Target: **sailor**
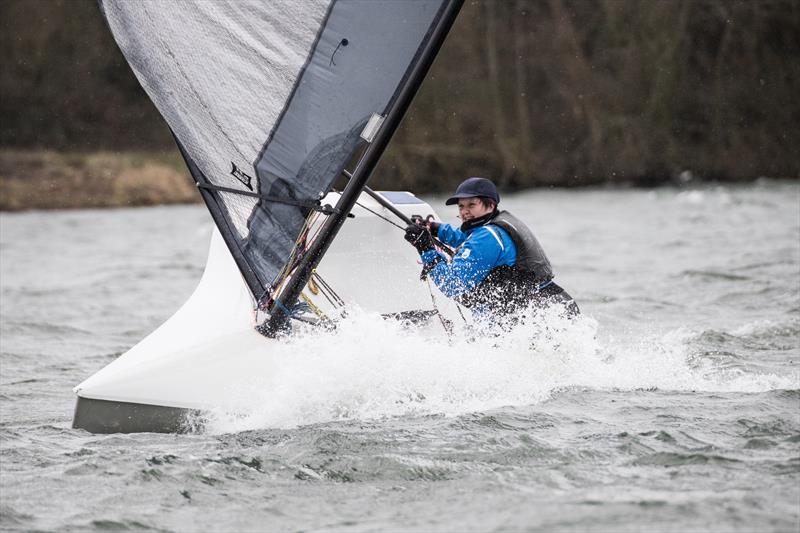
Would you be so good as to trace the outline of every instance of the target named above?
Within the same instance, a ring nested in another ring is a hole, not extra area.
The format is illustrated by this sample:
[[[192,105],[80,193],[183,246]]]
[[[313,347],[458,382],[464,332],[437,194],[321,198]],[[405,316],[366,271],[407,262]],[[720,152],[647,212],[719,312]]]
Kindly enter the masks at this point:
[[[539,243],[529,228],[509,212],[498,210],[499,196],[494,182],[480,177],[471,177],[460,184],[455,193],[446,201],[446,205],[458,204],[459,214],[462,223],[460,227],[433,222],[412,224],[407,227],[405,237],[418,251],[423,261],[423,276],[429,276],[444,294],[472,310],[474,314],[497,316],[511,315],[532,304],[539,309],[553,304],[562,306],[569,317],[579,314],[579,309],[573,298],[554,282],[551,265]],[[432,237],[456,249],[451,261],[435,247]]]

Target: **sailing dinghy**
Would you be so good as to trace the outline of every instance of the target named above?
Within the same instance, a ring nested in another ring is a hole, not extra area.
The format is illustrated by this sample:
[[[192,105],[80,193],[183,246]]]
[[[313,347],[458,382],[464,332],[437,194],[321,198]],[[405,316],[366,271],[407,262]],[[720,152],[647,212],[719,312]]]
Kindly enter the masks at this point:
[[[259,376],[267,388],[274,363],[270,351],[296,320],[328,325],[347,303],[390,316],[424,318],[436,315],[428,288],[420,282],[414,251],[398,238],[397,229],[382,222],[379,218],[435,215],[429,205],[406,192],[364,192],[368,180],[455,20],[463,0],[290,0],[207,2],[144,0],[100,0],[110,30],[139,81],[168,124],[215,224],[206,270],[195,292],[175,315],[129,351],[75,388],[78,397],[73,426],[97,433],[185,431],[188,418],[228,405],[226,396],[242,376]],[[339,193],[333,187],[343,180],[345,184]]]

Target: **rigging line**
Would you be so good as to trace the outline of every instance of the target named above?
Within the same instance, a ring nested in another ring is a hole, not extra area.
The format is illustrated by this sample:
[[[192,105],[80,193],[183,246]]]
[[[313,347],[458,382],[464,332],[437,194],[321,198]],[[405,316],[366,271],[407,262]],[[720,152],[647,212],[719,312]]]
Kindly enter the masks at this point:
[[[323,291],[326,291],[329,296],[334,300],[334,305],[338,307],[345,307],[345,302],[335,291],[322,277],[317,274],[316,277],[317,281],[323,285]]]
[[[462,306],[457,299],[452,300],[465,326],[468,326],[469,324],[463,313],[462,308]],[[426,277],[426,281],[429,281],[429,278]],[[430,284],[429,287],[430,289]]]
[[[442,325],[444,329],[448,336],[448,338],[452,340],[453,334],[453,327],[452,322],[444,318],[442,314],[438,308],[436,302],[430,282],[430,281],[426,276],[426,281],[434,310],[439,318]]]
[[[343,302],[338,299],[339,297],[328,288],[325,288],[322,284],[318,282],[319,293],[326,299],[333,309],[338,309],[344,306]]]
[[[338,307],[336,303],[332,299],[328,293],[321,287],[319,287],[318,293],[322,295],[335,310]]]
[[[304,293],[301,293],[300,298],[302,300],[307,304],[314,314],[321,318],[328,318],[326,314],[319,307],[314,304],[313,300]]]
[[[455,302],[455,306],[459,313],[465,325],[469,324],[468,323],[462,311],[461,306],[458,302]]]
[[[360,203],[357,200],[355,204],[372,213],[378,217],[400,229],[404,231],[406,229],[393,221],[383,216]],[[452,249],[448,246],[435,237],[432,237],[434,242],[437,246],[437,247],[443,251],[451,257],[453,257],[454,253]]]
[[[404,230],[406,229],[393,221],[387,218],[365,206],[356,200],[355,204],[387,222],[399,228],[400,229]],[[375,197],[374,192],[368,187],[364,186],[363,191],[368,193],[380,203],[380,199]],[[353,174],[346,169],[342,169],[341,174],[348,178],[348,180],[352,178]],[[403,220],[407,222],[409,220]]]
[[[321,287],[319,291],[325,298],[331,306],[335,309],[341,307],[341,304],[335,300],[334,296],[325,289]]]
[[[280,293],[283,285],[296,267],[298,263],[297,254],[300,249],[300,244],[305,238],[305,246],[302,251],[307,251],[308,244],[314,240],[319,233],[320,227],[318,227],[315,233],[309,237],[309,235],[314,224],[321,214],[318,212],[312,212],[306,219],[299,236],[295,243],[289,259],[277,277],[278,281],[273,285],[272,295],[276,295]],[[317,273],[315,268],[309,281],[315,280],[322,294],[334,308],[341,307],[345,305],[344,301],[324,279]]]
[[[315,234],[309,238],[309,235],[313,226],[319,217],[321,213],[312,210],[306,218],[298,236],[294,243],[292,251],[287,261],[277,278],[284,278],[292,272],[296,266],[298,261],[297,257],[298,251],[306,252],[309,244],[315,238],[320,228]]]
[[[312,274],[319,286],[324,294],[327,291],[336,302],[339,306],[344,306],[345,302],[334,290],[321,276],[315,269]]]
[[[399,210],[396,207],[367,186],[364,186],[363,191],[365,192],[380,204],[407,224],[413,224],[416,223]],[[454,251],[447,245],[434,236],[432,236],[435,245],[450,257],[454,257]],[[344,171],[346,176],[348,174]]]
[[[310,289],[310,284],[313,282],[317,290],[317,293],[322,295],[328,302],[334,308],[338,307],[337,303],[332,297],[329,293],[325,285],[319,276],[313,273],[309,278],[309,283],[307,284]]]
[[[267,195],[226,187],[205,183],[196,182],[198,188],[241,195],[256,198],[270,202],[287,204],[310,209],[326,214],[331,214],[335,209],[328,205],[323,206],[319,205],[319,202],[298,200],[290,198]]]
[[[312,236],[311,234],[307,241],[307,245],[309,245],[316,239],[320,232],[322,228],[323,224],[319,224],[319,225],[314,232]],[[316,222],[316,219],[313,221]],[[310,234],[310,229],[309,232]]]
[[[391,212],[407,224],[413,224],[414,222],[390,203],[388,202],[377,193],[367,186],[363,186],[363,190],[383,207]],[[450,257],[454,257],[455,251],[436,237],[432,236],[435,245]],[[364,209],[374,214],[385,221],[405,231],[404,227],[379,214],[356,201],[355,203]],[[347,170],[343,168],[342,174],[349,179],[352,178],[352,174]]]
[[[274,300],[274,295],[279,294],[282,286],[288,278],[289,275],[296,266],[297,262],[296,258],[300,243],[304,238],[308,242],[308,235],[311,228],[319,216],[319,212],[312,211],[306,218],[299,234],[293,246],[292,251],[286,263],[276,277],[276,281],[272,284],[270,288],[259,301],[259,306],[261,306],[261,302],[264,301],[265,297],[269,296],[270,300]],[[306,244],[303,251],[307,249]]]
[[[310,227],[309,221],[312,215],[310,214],[305,220],[297,239],[294,242],[292,250],[286,263],[279,273],[278,278],[282,281],[291,271],[295,265],[295,261],[299,247],[304,238],[306,238]],[[273,284],[274,287],[277,284]]]
[[[368,211],[378,217],[382,219],[392,225],[404,231],[407,229],[395,222],[360,203],[356,200],[356,205]]]

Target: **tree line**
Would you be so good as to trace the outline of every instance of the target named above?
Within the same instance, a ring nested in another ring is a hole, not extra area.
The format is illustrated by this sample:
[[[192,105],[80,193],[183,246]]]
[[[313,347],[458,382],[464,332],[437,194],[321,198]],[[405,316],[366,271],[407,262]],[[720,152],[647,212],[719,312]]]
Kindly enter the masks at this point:
[[[609,183],[657,184],[688,176],[718,180],[748,180],[761,176],[797,178],[800,173],[800,59],[800,3],[792,0],[486,0],[467,1],[450,35],[378,169],[374,182],[426,192],[449,189],[468,174],[492,177],[506,188],[552,185],[574,186]],[[0,146],[68,151],[174,149],[172,136],[131,72],[104,23],[94,0],[5,0],[0,3],[0,57],[4,58],[0,79]]]

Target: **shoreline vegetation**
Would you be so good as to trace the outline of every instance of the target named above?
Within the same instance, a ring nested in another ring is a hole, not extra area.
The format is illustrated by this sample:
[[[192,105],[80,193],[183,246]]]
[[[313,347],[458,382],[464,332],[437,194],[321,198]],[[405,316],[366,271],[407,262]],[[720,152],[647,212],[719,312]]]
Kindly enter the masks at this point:
[[[132,207],[175,204],[201,204],[202,200],[178,151],[155,150],[76,152],[60,152],[48,150],[0,149],[0,211]],[[629,187],[690,186],[719,183],[749,183],[765,178],[761,176],[750,179],[699,179],[687,170],[680,175],[665,179],[624,181],[610,177],[606,181],[576,184],[568,180],[542,180],[523,188],[548,187],[578,188],[589,186]],[[408,190],[415,193],[441,192],[435,186],[421,186],[412,180],[396,180],[398,155],[390,151],[379,166],[372,184],[373,188],[388,190]],[[796,177],[773,176],[767,178],[796,180]],[[508,193],[521,188],[507,188]],[[381,167],[387,167],[388,172],[381,172]]]
[[[13,211],[33,209],[60,209],[106,207],[124,207],[166,204],[199,203],[201,199],[179,154],[166,151],[131,151],[119,152],[103,151],[83,153],[65,153],[46,150],[39,151],[1,149],[0,154],[0,211]]]
[[[444,194],[468,176],[488,176],[505,192],[541,187],[630,186],[751,181],[763,177],[800,179],[800,60],[800,4],[795,0],[678,0],[648,3],[645,10],[637,0],[476,0],[467,2],[369,183],[373,188]],[[169,129],[122,56],[94,0],[0,1],[0,95],[0,209],[126,206],[200,201]]]

